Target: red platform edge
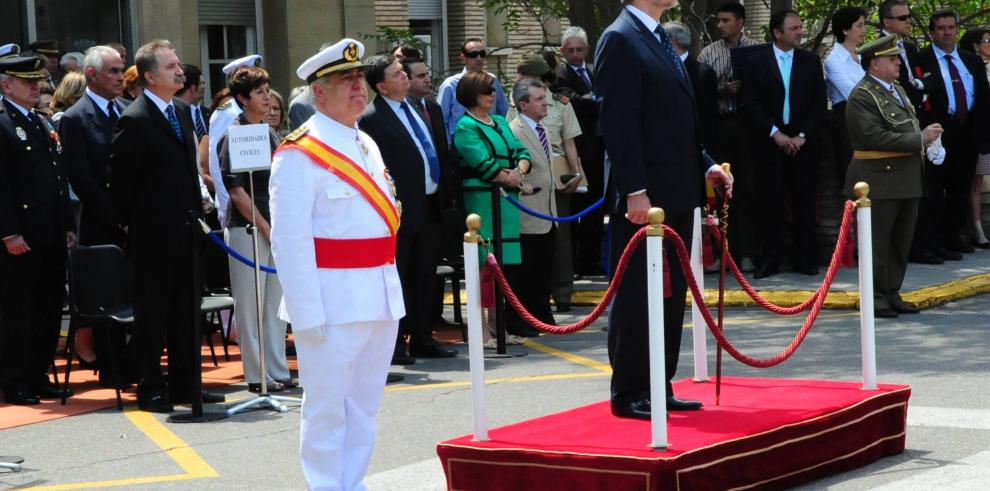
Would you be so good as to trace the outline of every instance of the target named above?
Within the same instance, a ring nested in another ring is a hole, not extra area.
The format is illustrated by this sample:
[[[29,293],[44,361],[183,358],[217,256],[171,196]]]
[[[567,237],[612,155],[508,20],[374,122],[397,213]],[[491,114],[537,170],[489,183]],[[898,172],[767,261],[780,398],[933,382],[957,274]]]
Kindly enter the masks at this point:
[[[668,427],[670,447],[664,451],[648,450],[649,422],[611,417],[606,401],[490,430],[490,442],[477,442],[469,435],[438,443],[437,449],[450,491],[549,490],[640,490],[777,489],[795,485],[869,464],[883,457],[904,452],[907,408],[911,386],[881,384],[876,391],[863,391],[859,382],[728,377],[723,379],[723,405],[715,409],[712,384],[697,384],[685,379],[673,385],[679,397],[701,399],[707,406],[703,411],[672,414]],[[562,437],[552,434],[559,429]]]

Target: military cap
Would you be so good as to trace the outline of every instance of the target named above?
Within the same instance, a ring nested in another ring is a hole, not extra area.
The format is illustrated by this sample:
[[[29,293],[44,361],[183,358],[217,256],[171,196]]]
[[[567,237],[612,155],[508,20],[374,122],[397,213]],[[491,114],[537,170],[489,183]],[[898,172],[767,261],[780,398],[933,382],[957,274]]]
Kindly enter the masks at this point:
[[[10,76],[29,80],[42,79],[49,78],[41,72],[41,69],[45,67],[45,60],[39,57],[21,56],[8,56],[10,57],[0,58],[0,74],[4,74]]]
[[[346,38],[322,50],[315,55],[311,57],[299,66],[296,73],[298,77],[310,83],[333,72],[363,67],[362,60],[365,50],[363,44],[353,39]]]
[[[256,54],[243,57],[233,61],[224,66],[222,70],[224,74],[230,76],[237,68],[254,66],[256,67],[261,66],[262,58],[261,56]]]
[[[904,53],[904,49],[898,45],[900,40],[899,36],[892,34],[877,39],[866,44],[857,49],[857,54],[867,54],[873,57],[888,56],[896,56]]]
[[[0,58],[4,58],[17,55],[20,53],[20,49],[19,45],[11,43],[6,45],[0,46]]]
[[[35,52],[48,56],[58,56],[59,52],[58,42],[53,40],[41,40],[29,44],[29,49]]]
[[[525,54],[517,67],[518,73],[528,76],[534,76],[538,77],[542,76],[550,71],[550,67],[540,54],[533,53]]]

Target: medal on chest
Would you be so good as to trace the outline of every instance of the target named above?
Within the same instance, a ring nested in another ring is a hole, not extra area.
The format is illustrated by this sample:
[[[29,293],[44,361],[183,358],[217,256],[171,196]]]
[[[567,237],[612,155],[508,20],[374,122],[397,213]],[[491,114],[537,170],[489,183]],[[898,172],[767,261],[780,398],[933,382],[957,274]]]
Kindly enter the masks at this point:
[[[54,129],[49,126],[49,136],[52,142],[55,146],[56,152],[61,155],[62,152],[62,147],[60,141],[59,135]]]
[[[16,127],[15,131],[17,135],[20,139],[22,141],[27,141],[28,138],[25,130],[21,127]]]
[[[396,204],[396,209],[399,216],[401,219],[402,209],[402,203],[398,200],[397,195],[396,187],[394,181],[389,172],[387,168],[382,171],[391,195]]]

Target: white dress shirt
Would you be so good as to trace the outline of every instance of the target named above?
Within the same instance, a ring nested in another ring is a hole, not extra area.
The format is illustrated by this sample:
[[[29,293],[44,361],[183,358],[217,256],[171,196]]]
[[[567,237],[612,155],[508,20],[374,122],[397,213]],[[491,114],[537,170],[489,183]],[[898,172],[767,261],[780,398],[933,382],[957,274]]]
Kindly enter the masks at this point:
[[[92,99],[103,114],[109,117],[108,108],[111,101],[97,94],[88,87],[85,90],[86,95]],[[115,101],[114,106],[116,114],[119,118],[120,115],[120,109]]]
[[[167,102],[163,100],[153,93],[152,91],[145,89],[143,93],[149,97],[149,98],[162,113],[165,118],[168,119],[166,111],[168,107],[173,107],[174,112],[174,107],[171,99]]]
[[[404,126],[408,134],[418,149],[424,165],[425,183],[425,194],[430,195],[435,194],[439,183],[433,181],[430,171],[429,163],[424,149],[416,135],[411,125],[415,124],[419,126],[421,132],[429,138],[431,137],[431,132],[416,112],[411,103],[407,101],[397,101],[393,99],[379,95],[383,98]],[[409,121],[404,110],[400,106],[402,102],[405,102],[411,114],[413,115],[414,121]],[[435,147],[433,152],[437,153]]]
[[[857,83],[862,80],[865,75],[858,55],[851,53],[841,44],[836,44],[826,58],[824,64],[826,79],[829,89],[829,96],[833,105],[847,101],[852,90]]]

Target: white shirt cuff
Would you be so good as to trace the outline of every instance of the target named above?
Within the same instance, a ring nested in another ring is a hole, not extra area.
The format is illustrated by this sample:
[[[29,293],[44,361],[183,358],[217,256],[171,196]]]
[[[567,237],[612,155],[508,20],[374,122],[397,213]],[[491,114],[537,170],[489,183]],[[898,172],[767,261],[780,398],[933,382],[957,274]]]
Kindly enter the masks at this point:
[[[775,126],[772,126],[770,133],[770,137],[773,137],[774,134],[780,130],[774,125]]]
[[[628,194],[627,197],[635,196],[638,195],[646,193],[646,189],[642,189]]]

